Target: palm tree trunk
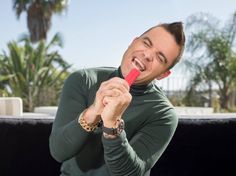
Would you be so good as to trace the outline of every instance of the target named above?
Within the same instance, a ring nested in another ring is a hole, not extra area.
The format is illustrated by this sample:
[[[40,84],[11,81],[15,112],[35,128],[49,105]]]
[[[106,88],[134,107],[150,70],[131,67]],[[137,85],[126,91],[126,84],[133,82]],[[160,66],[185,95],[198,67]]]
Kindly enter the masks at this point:
[[[30,34],[30,37],[32,42],[36,42],[40,40],[48,38],[47,37],[47,33],[51,25],[51,21],[52,11],[50,10],[45,10],[42,4],[39,0],[36,0],[35,2],[31,4],[28,10],[27,15],[27,23]],[[48,7],[49,9],[51,8],[49,7]]]

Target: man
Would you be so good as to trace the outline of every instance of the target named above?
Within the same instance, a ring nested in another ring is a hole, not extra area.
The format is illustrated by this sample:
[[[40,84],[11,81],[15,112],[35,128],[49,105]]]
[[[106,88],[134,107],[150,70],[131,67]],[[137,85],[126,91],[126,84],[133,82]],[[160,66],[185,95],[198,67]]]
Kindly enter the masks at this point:
[[[161,90],[154,84],[154,80],[163,78],[169,75],[169,69],[173,67],[179,60],[182,54],[184,48],[185,38],[183,31],[183,27],[181,22],[157,25],[133,40],[133,41],[124,54],[121,65],[118,69],[112,68],[94,68],[81,70],[71,74],[66,81],[63,89],[59,106],[50,137],[50,150],[53,157],[58,161],[63,163],[61,169],[61,175],[86,176],[106,176],[110,175],[119,176],[145,176],[150,175],[151,169],[164,151],[171,139],[177,126],[177,116],[172,106]],[[124,79],[133,68],[140,70],[140,75],[135,81],[131,88]]]

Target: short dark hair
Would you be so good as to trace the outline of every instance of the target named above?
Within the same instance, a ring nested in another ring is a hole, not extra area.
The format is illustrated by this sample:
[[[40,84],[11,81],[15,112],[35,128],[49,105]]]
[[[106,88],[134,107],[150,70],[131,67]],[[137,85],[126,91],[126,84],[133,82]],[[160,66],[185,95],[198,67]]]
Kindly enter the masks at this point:
[[[163,28],[171,34],[174,38],[176,42],[180,47],[180,51],[179,54],[169,68],[170,69],[177,63],[178,63],[183,53],[185,46],[185,36],[183,28],[183,23],[181,22],[174,22],[172,23],[162,23],[152,27],[143,33],[141,36],[153,29],[158,27],[162,27]]]

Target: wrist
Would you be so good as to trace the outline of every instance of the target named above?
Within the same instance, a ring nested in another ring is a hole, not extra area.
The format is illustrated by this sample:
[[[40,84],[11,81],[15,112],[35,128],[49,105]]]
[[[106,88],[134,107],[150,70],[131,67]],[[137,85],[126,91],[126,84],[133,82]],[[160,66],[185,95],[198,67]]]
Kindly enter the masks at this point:
[[[123,119],[119,119],[118,121],[117,119],[115,125],[112,125],[112,128],[111,126],[107,126],[106,122],[105,124],[104,122],[102,128],[104,137],[109,136],[119,136],[124,129],[124,123]]]
[[[104,126],[108,128],[116,128],[117,124],[117,120],[103,120],[103,126]]]
[[[101,119],[100,113],[99,115],[91,105],[90,107],[85,110],[83,114],[83,117],[87,123],[92,125],[93,124],[97,124]]]
[[[93,132],[98,126],[101,120],[101,117],[99,115],[95,116],[93,115],[95,114],[92,114],[88,113],[88,109],[87,109],[83,111],[80,115],[78,119],[78,122],[83,129],[88,132]],[[91,115],[93,116],[88,116]]]
[[[104,118],[103,116],[101,117],[103,122],[103,126],[107,127],[108,128],[116,128],[118,125],[117,126],[118,122],[123,118],[121,116],[117,116],[114,118],[108,119],[110,118]]]

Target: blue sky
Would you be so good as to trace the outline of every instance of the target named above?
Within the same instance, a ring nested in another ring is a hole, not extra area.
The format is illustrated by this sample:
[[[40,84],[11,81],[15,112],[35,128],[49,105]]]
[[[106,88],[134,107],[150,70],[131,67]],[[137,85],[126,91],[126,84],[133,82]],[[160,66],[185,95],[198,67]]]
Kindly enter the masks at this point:
[[[187,0],[167,0],[163,1],[153,0],[81,0],[71,0],[66,14],[54,16],[52,20],[52,25],[48,37],[49,41],[55,33],[58,32],[62,33],[64,40],[64,48],[59,51],[67,61],[72,64],[75,69],[99,66],[119,66],[123,53],[132,40],[134,38],[150,27],[161,22],[166,22],[181,21],[185,22],[188,16],[196,12],[205,12],[209,13],[223,21],[229,18],[236,9],[236,2],[233,0],[223,0],[219,1],[211,0],[197,0],[193,1]],[[8,0],[1,3],[0,10],[0,20],[1,24],[0,31],[0,51],[5,50],[7,43],[11,40],[17,40],[22,33],[27,33],[26,15],[23,13],[18,21],[12,8],[12,0]]]

